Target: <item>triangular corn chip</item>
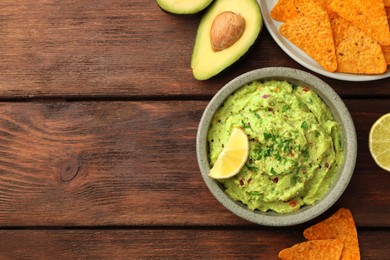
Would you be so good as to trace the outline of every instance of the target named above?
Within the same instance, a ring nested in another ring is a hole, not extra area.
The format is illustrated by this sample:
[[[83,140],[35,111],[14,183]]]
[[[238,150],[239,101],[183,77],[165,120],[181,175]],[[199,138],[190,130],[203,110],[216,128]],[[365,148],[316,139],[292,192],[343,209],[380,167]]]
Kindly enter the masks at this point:
[[[337,15],[332,17],[331,22],[336,51],[337,63],[337,71],[339,72],[359,74],[380,74],[385,72],[387,68],[387,64],[380,45],[363,31],[345,19]]]
[[[289,248],[284,249],[280,251],[278,256],[283,260],[339,260],[342,253],[343,247],[343,242],[337,239],[331,239],[327,240],[316,240],[304,242],[295,245]]]
[[[345,19],[349,21],[356,26],[361,29],[382,45],[390,45],[390,32],[383,0],[334,0],[329,3],[329,7],[335,12]]]
[[[325,69],[331,72],[336,71],[337,65],[333,37],[329,19],[327,12],[323,7],[315,1],[308,1],[305,5],[299,9],[299,14],[293,19],[281,25],[280,29],[280,33],[298,47],[300,48],[315,60]]]
[[[337,212],[327,219],[304,230],[304,237],[309,240],[337,239],[341,240],[344,244],[344,248],[342,254],[342,260],[356,260],[360,259],[360,254],[357,231],[353,217],[349,209],[341,208]]]
[[[270,14],[272,18],[278,21],[285,22],[297,16],[298,13],[294,4],[294,0],[279,0],[272,10],[271,10]]]
[[[387,64],[390,65],[390,52],[385,52],[383,53]]]

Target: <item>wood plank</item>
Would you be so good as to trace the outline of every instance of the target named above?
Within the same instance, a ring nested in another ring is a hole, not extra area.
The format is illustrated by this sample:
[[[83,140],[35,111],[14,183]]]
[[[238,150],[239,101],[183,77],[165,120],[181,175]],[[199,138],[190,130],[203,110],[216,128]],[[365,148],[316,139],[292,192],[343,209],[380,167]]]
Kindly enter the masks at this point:
[[[293,60],[278,47],[264,26],[258,41],[248,55],[233,67],[208,81],[197,81],[192,77],[190,62],[195,35],[201,14],[188,17],[168,15],[160,10],[155,1],[95,0],[76,1],[72,0],[57,1],[53,0],[20,1],[2,0],[0,4],[0,99],[61,97],[62,98],[107,97],[123,98],[130,97],[200,96],[212,96],[226,83],[238,75],[253,69],[274,66],[285,66],[307,70]],[[346,82],[330,79],[320,76],[342,96],[361,95],[390,96],[390,81],[385,79],[373,82]]]
[[[28,102],[24,103],[12,102],[0,104],[0,227],[21,226],[77,226],[146,225],[177,226],[251,225],[223,208],[213,197],[203,182],[196,162],[195,139],[198,123],[207,101],[155,101],[151,102],[60,102],[50,103]],[[351,209],[359,226],[364,227],[369,226],[390,227],[390,192],[390,179],[388,174],[375,165],[368,152],[367,139],[370,126],[380,115],[388,112],[388,99],[374,100],[345,100],[355,121],[358,137],[358,160],[353,178],[347,190],[334,207],[346,207]]]
[[[305,241],[302,234],[303,229],[298,231],[274,230],[265,231],[254,229],[234,230],[182,229],[137,229],[133,230],[16,230],[0,231],[0,258],[5,259],[126,259],[254,259],[279,259],[277,256],[279,251],[294,244]],[[386,259],[390,253],[388,242],[390,238],[390,231],[375,231],[359,230],[358,234],[362,259]]]

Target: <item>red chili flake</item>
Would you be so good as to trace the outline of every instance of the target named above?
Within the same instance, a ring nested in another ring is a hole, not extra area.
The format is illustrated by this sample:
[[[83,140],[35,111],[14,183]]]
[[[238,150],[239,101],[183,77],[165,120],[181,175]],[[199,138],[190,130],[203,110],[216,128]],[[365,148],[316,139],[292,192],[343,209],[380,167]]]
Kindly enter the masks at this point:
[[[310,91],[310,89],[306,87],[305,88],[304,86],[303,91],[306,92]]]
[[[297,204],[298,203],[294,200],[293,200],[289,202],[289,204],[291,207],[295,207]]]
[[[294,153],[291,151],[289,155],[292,157],[294,156]]]
[[[278,177],[276,177],[273,179],[271,180],[275,183],[278,183]]]
[[[328,162],[326,162],[325,165],[326,168],[329,168],[330,166]]]
[[[265,94],[261,97],[265,99],[266,99],[270,97],[270,95],[269,94]]]
[[[273,108],[268,108],[268,111],[272,112],[273,110]]]
[[[252,179],[253,178],[251,178],[247,180],[248,184],[251,183]]]
[[[239,182],[241,186],[244,186],[244,180],[242,179],[241,178]]]

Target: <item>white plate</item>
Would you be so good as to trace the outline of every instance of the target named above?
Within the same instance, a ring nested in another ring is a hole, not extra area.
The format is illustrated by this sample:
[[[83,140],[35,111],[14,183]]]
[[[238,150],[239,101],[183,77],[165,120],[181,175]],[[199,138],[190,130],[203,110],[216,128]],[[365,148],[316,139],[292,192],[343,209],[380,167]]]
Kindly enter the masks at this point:
[[[304,52],[289,41],[285,38],[279,33],[279,28],[282,23],[272,19],[270,13],[273,8],[278,1],[279,0],[257,0],[260,5],[263,17],[263,20],[268,30],[273,38],[282,49],[292,58],[300,64],[305,67],[315,72],[328,77],[341,80],[350,81],[368,81],[381,79],[390,77],[390,70],[388,69],[384,74],[376,75],[362,75],[343,73],[325,71],[320,65]]]

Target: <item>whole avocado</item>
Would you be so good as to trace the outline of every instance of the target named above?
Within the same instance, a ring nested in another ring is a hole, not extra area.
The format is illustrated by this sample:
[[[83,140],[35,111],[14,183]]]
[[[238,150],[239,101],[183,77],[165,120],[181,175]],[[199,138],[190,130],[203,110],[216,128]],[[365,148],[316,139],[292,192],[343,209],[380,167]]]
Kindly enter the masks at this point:
[[[210,3],[214,0],[161,0],[156,0],[157,4],[161,7],[160,8],[169,13],[176,14],[194,14],[199,12],[203,10],[210,5]]]

